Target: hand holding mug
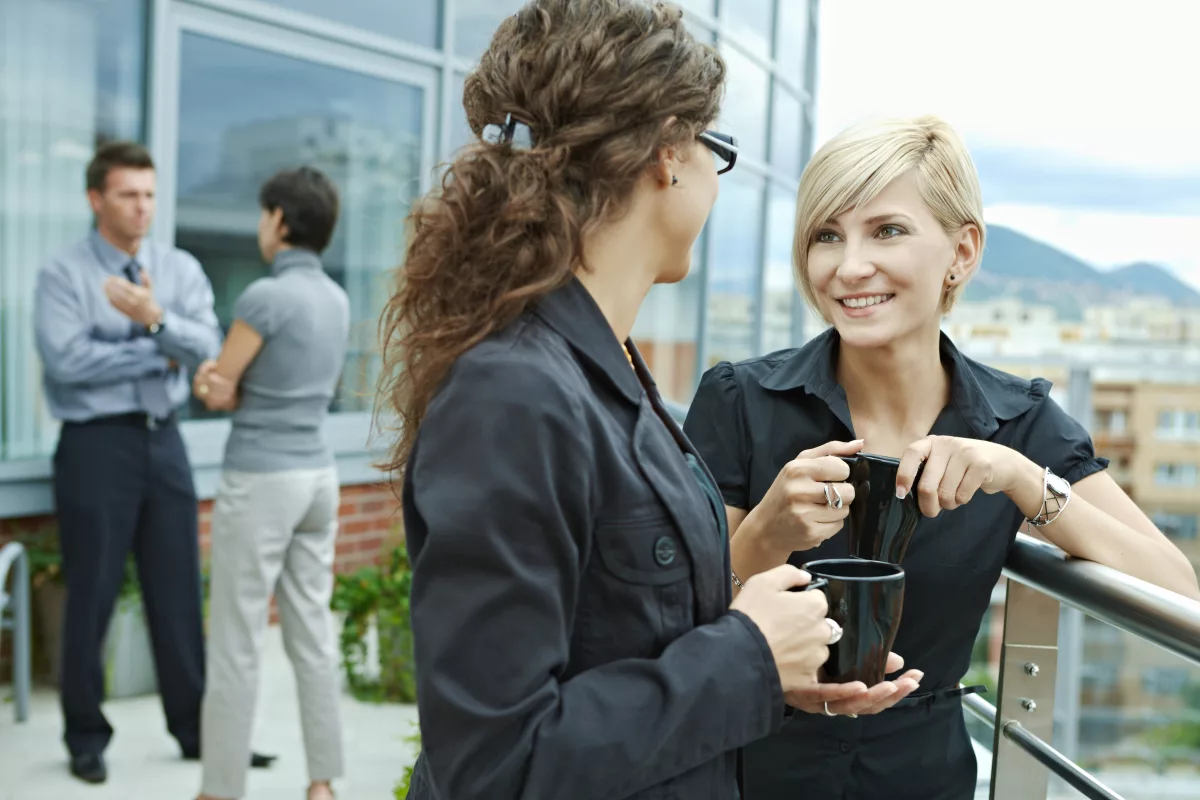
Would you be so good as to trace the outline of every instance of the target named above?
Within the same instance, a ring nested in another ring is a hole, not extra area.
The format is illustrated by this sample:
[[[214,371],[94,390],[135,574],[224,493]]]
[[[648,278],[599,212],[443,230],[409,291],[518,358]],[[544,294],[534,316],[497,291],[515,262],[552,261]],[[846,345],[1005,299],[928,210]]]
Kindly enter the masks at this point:
[[[916,690],[924,676],[919,670],[910,670],[897,679],[882,682],[869,688],[861,681],[845,683],[825,683],[796,690],[786,694],[785,699],[789,705],[811,714],[826,714],[852,716],[877,714],[893,706]],[[904,665],[903,659],[895,653],[890,653],[887,660],[887,674],[898,672]]]
[[[827,601],[823,593],[816,591],[791,591],[810,584],[810,575],[793,566],[785,564],[749,578],[730,608],[748,616],[757,626],[767,642],[778,670],[783,691],[787,693],[817,685],[820,667],[827,661],[834,628],[826,619]]]
[[[896,482],[896,496],[902,498],[915,489],[920,510],[927,517],[935,517],[943,510],[952,510],[967,503],[980,490],[988,494],[1010,491],[1019,472],[1019,461],[1025,457],[1010,448],[991,442],[966,438],[942,436],[929,436],[912,443],[903,454]],[[918,467],[923,466],[921,474],[917,480]]]
[[[840,531],[855,496],[854,487],[844,481],[850,476],[850,467],[839,457],[856,455],[862,448],[863,440],[849,442],[831,442],[803,452],[795,459],[785,464],[761,502],[751,511],[746,520],[763,538],[767,546],[783,554],[813,549]]]

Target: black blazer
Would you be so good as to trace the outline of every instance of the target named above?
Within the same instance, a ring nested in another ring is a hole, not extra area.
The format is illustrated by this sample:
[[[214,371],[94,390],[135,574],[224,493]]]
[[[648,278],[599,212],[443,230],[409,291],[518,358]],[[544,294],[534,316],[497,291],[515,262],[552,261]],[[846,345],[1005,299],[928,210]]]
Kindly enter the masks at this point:
[[[535,310],[459,358],[423,420],[404,484],[403,511],[414,570],[412,608],[422,745],[409,797],[457,800],[665,798],[731,800],[737,797],[737,749],[781,727],[784,707],[778,673],[765,640],[750,619],[728,609],[731,593],[724,513],[712,478],[666,410],[639,356],[636,375],[602,314],[582,284],[574,281],[542,300]]]

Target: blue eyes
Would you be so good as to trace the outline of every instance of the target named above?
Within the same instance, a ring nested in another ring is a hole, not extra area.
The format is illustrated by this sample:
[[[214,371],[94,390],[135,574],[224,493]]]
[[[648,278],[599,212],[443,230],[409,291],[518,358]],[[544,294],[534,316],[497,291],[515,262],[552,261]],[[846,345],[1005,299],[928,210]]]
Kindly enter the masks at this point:
[[[908,233],[902,227],[892,224],[887,224],[880,227],[876,232],[875,237],[881,239],[891,239]],[[831,230],[826,229],[818,231],[814,239],[814,243],[823,244],[832,244],[841,242],[842,238],[839,234]]]

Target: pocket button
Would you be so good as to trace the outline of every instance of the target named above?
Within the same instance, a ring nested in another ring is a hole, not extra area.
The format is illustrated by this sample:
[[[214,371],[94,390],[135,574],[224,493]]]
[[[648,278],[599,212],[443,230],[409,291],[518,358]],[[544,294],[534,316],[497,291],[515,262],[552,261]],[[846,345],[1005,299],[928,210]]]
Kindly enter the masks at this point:
[[[668,536],[662,536],[655,541],[654,552],[655,560],[659,565],[664,567],[668,566],[674,562],[676,557],[676,546],[672,537]]]

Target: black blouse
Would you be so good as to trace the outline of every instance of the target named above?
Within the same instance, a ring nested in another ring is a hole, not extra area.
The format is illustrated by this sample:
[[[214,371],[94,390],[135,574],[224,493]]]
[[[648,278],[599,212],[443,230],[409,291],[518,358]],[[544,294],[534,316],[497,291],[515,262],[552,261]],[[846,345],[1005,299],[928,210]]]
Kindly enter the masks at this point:
[[[800,797],[870,800],[881,797],[932,800],[967,800],[975,795],[976,763],[963,718],[960,697],[948,694],[967,672],[975,638],[1024,515],[1005,495],[977,495],[968,505],[920,521],[903,564],[907,574],[904,612],[894,648],[910,667],[926,673],[917,696],[882,714],[855,719],[796,713],[779,733],[746,749],[744,774],[747,800],[789,800]],[[803,347],[737,363],[721,362],[704,375],[683,428],[715,476],[727,506],[753,509],[762,499],[783,466],[803,451],[828,441],[856,439],[845,394],[834,375],[839,336],[831,329]],[[990,368],[964,356],[943,334],[940,351],[951,376],[951,399],[932,427],[931,434],[988,440],[1014,449],[1073,483],[1106,467],[1108,460],[1096,457],[1088,432],[1049,397],[1050,383],[1042,378],[1029,381]],[[793,554],[792,563],[849,555],[845,533],[839,533],[813,550]]]

